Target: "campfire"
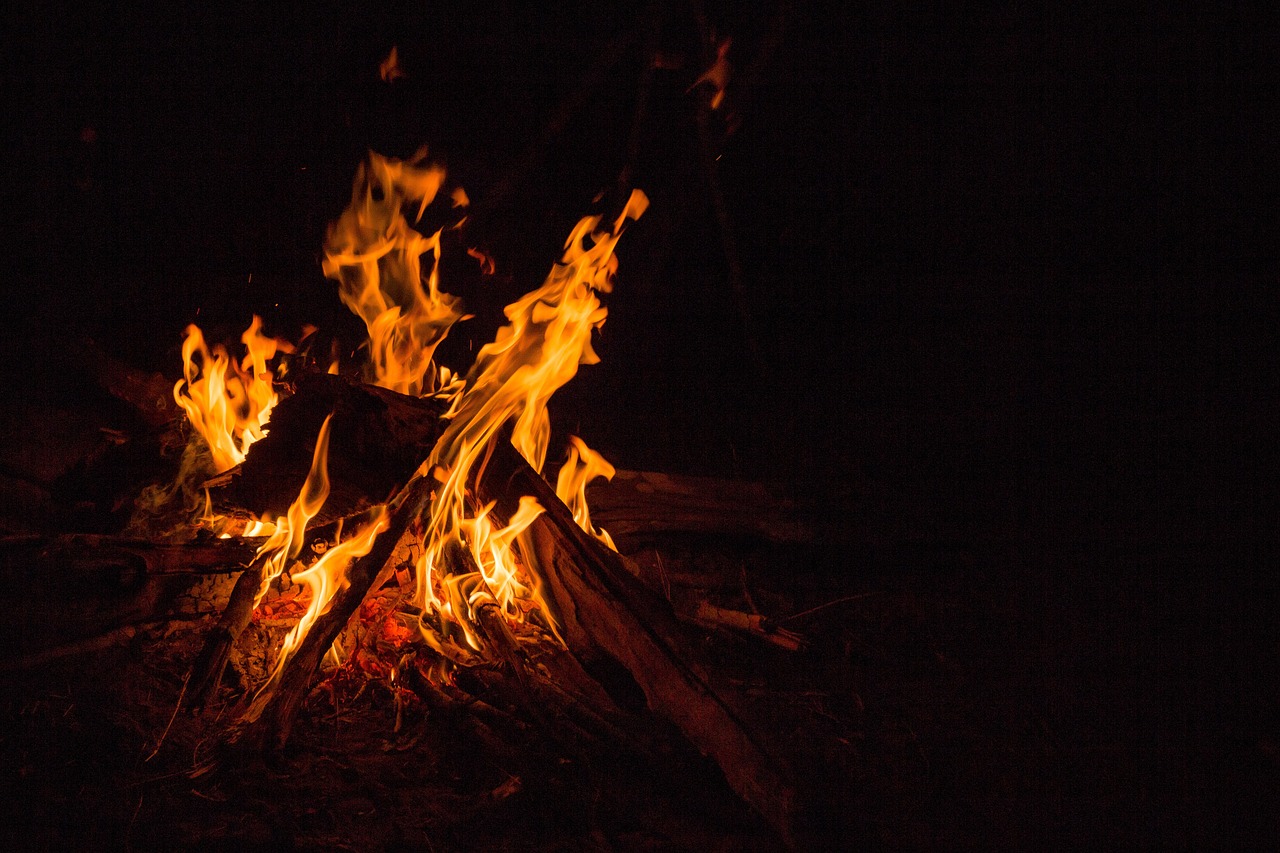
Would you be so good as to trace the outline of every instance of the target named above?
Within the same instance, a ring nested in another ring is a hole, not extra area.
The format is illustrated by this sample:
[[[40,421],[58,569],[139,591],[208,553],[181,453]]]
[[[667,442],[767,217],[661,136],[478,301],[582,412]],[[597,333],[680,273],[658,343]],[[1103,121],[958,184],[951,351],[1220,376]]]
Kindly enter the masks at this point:
[[[442,255],[466,226],[467,196],[423,153],[406,161],[373,154],[357,170],[351,203],[328,231],[322,268],[341,301],[364,322],[368,338],[355,349],[321,345],[322,333],[308,327],[292,341],[271,336],[255,316],[236,345],[209,340],[196,324],[186,330],[168,435],[186,439],[175,480],[143,489],[124,538],[63,536],[40,545],[40,559],[108,561],[149,578],[177,565],[210,579],[202,593],[216,612],[191,660],[168,726],[156,734],[152,757],[161,751],[176,720],[197,717],[209,726],[192,759],[192,778],[276,753],[287,745],[299,715],[327,700],[333,707],[374,690],[389,697],[394,732],[416,711],[490,713],[482,696],[500,696],[550,739],[601,738],[635,754],[661,755],[675,737],[714,761],[732,790],[788,839],[794,817],[791,773],[760,731],[742,721],[731,686],[715,683],[693,643],[689,622],[739,632],[794,651],[804,639],[762,616],[699,602],[695,613],[678,615],[660,584],[622,553],[587,503],[588,483],[616,475],[613,466],[578,436],[553,437],[546,403],[583,366],[597,361],[591,338],[608,316],[601,297],[613,288],[620,237],[649,203],[637,190],[612,212],[580,219],[543,284],[505,307],[506,322],[465,371],[435,361],[436,348],[467,314],[441,277]],[[613,506],[623,534],[679,517],[713,528],[751,523],[749,488],[717,504],[716,484],[626,473],[620,479]],[[549,462],[552,446],[567,447],[562,465]],[[492,269],[488,256],[469,248],[476,264]]]

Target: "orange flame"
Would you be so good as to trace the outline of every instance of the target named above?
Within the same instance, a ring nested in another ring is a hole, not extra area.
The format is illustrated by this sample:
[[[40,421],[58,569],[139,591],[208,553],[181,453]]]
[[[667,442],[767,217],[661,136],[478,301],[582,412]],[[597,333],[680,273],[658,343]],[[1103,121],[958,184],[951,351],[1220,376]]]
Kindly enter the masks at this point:
[[[387,57],[382,60],[379,66],[379,75],[382,80],[389,83],[395,80],[406,76],[399,66],[398,48],[393,45]]]
[[[608,315],[595,291],[610,291],[617,262],[613,251],[627,221],[640,217],[648,203],[643,193],[635,191],[610,230],[599,231],[601,217],[585,217],[571,232],[561,261],[553,267],[544,285],[504,309],[510,324],[500,329],[493,342],[482,348],[451,411],[450,424],[433,449],[428,464],[443,472],[424,540],[424,552],[418,566],[416,603],[425,611],[459,624],[469,645],[479,648],[466,618],[472,598],[465,593],[476,572],[463,573],[460,577],[439,579],[437,569],[456,570],[446,564],[445,550],[452,541],[469,542],[485,589],[510,617],[520,616],[513,599],[526,597],[552,621],[546,607],[533,586],[517,581],[509,544],[543,509],[534,502],[524,503],[508,528],[491,535],[486,520],[489,506],[468,520],[466,485],[477,459],[504,425],[515,421],[511,441],[537,471],[542,468],[551,429],[546,404],[552,394],[575,375],[579,366],[599,360],[591,347],[591,333]],[[495,572],[486,575],[486,560],[491,560]],[[491,537],[502,545],[495,549],[489,543]]]
[[[583,530],[597,538],[616,552],[617,548],[607,531],[594,527],[591,521],[585,493],[586,485],[599,475],[611,480],[616,472],[614,467],[597,452],[588,447],[584,441],[576,436],[569,436],[570,447],[568,459],[559,471],[556,484],[556,494],[572,513],[575,521]]]
[[[184,378],[176,383],[173,391],[174,399],[186,413],[188,420],[206,442],[213,457],[214,473],[225,471],[242,462],[250,446],[265,435],[265,428],[278,397],[273,386],[274,375],[268,363],[279,352],[291,352],[293,348],[288,342],[262,335],[262,319],[256,315],[241,339],[248,352],[240,362],[232,361],[223,345],[208,347],[200,329],[194,325],[188,326],[183,346]]]
[[[428,375],[435,349],[453,324],[462,317],[456,298],[439,290],[440,231],[428,237],[411,227],[402,209],[407,204],[416,204],[418,222],[445,182],[445,169],[435,165],[420,165],[425,159],[425,150],[408,162],[372,154],[357,172],[351,204],[329,230],[322,267],[325,275],[338,281],[340,299],[365,322],[369,334],[370,382],[414,397],[437,389],[438,377]],[[427,270],[423,269],[423,256],[429,257]]]
[[[260,547],[257,556],[268,555],[265,562],[262,582],[255,596],[254,607],[260,603],[274,581],[290,566],[302,550],[306,525],[319,511],[328,497],[330,488],[327,463],[332,414],[324,421],[318,434],[310,470],[298,495],[285,516],[277,519],[275,529],[268,541]]]

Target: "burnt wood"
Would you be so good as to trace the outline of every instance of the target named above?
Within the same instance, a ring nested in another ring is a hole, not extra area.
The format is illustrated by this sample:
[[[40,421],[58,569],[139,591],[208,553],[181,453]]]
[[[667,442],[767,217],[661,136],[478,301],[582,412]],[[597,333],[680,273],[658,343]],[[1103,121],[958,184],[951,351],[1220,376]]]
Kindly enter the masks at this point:
[[[794,840],[793,789],[786,763],[766,750],[760,737],[743,722],[726,690],[713,688],[703,668],[694,662],[690,640],[667,602],[640,582],[625,558],[582,530],[552,489],[508,442],[499,440],[477,484],[481,499],[497,501],[497,511],[508,516],[516,510],[520,496],[531,495],[546,509],[521,536],[522,555],[534,565],[572,651],[587,656],[605,654],[624,668],[643,692],[650,709],[674,723],[691,743],[718,763],[734,791],[763,815],[786,841]]]

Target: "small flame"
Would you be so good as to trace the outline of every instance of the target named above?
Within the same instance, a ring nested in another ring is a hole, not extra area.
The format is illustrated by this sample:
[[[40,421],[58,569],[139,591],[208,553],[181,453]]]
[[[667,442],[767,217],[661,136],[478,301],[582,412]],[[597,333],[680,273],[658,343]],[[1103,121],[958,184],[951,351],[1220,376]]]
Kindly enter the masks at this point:
[[[570,445],[568,459],[559,471],[556,484],[556,494],[572,513],[575,521],[583,530],[597,538],[616,552],[617,548],[607,531],[594,527],[591,521],[585,493],[586,485],[600,475],[611,480],[616,472],[614,467],[597,452],[588,447],[584,441],[576,436],[569,436]]]
[[[184,376],[174,387],[174,399],[184,410],[190,423],[206,442],[213,457],[214,474],[223,472],[242,462],[250,446],[265,435],[270,412],[278,400],[273,384],[274,375],[268,363],[279,352],[292,352],[289,342],[262,335],[262,319],[255,315],[241,339],[248,352],[240,362],[233,361],[222,345],[208,346],[199,327],[188,325],[183,346]]]
[[[411,227],[401,208],[416,203],[418,222],[443,185],[446,170],[436,165],[423,165],[425,149],[408,162],[372,154],[357,172],[351,203],[329,231],[322,267],[325,275],[338,281],[341,300],[366,323],[370,339],[371,381],[380,386],[416,397],[434,390],[435,373],[430,372],[434,350],[457,320],[462,319],[457,298],[439,290],[440,230],[428,237]],[[429,259],[426,271],[423,267],[423,255]]]
[[[388,55],[379,65],[379,75],[382,80],[389,83],[395,80],[406,76],[399,66],[398,49],[396,46],[392,46]]]
[[[315,621],[328,611],[336,594],[346,583],[346,572],[353,561],[369,553],[378,535],[387,528],[388,514],[385,505],[379,505],[373,512],[373,518],[352,537],[328,549],[314,565],[292,575],[293,581],[304,585],[310,594],[307,610],[286,636],[272,674],[257,695],[246,717],[250,721],[259,716],[284,670],[286,663],[307,635]]]
[[[732,74],[732,66],[728,59],[728,54],[732,44],[732,38],[726,38],[717,42],[717,56],[713,63],[694,83],[687,91],[691,92],[703,83],[710,83],[714,90],[708,106],[713,110],[719,109],[723,103],[727,86]]]

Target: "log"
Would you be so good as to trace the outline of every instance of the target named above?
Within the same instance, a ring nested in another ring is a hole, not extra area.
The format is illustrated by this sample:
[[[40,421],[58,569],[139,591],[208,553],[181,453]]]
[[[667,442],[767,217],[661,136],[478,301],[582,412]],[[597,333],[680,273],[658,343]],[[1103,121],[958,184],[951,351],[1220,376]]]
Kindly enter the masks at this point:
[[[359,511],[390,498],[409,479],[434,446],[444,426],[440,418],[446,408],[441,401],[429,398],[413,398],[370,385],[355,384],[344,377],[306,372],[295,383],[295,393],[275,406],[267,436],[252,446],[245,461],[230,476],[220,478],[212,496],[218,506],[284,514],[295,498],[309,471],[316,438],[323,420],[332,413],[329,465],[330,493],[324,507],[312,523],[321,524]]]
[[[328,612],[319,617],[286,665],[274,692],[236,741],[241,747],[280,750],[287,741],[297,712],[315,680],[324,657],[339,634],[360,605],[398,545],[409,526],[426,511],[434,481],[427,477],[413,478],[391,503],[392,512],[387,528],[378,536],[369,552],[352,563],[346,574],[348,585],[336,594]]]
[[[690,645],[668,602],[641,584],[622,557],[582,531],[553,491],[508,442],[500,440],[478,482],[480,499],[497,501],[496,512],[510,516],[522,495],[533,495],[546,510],[532,523],[521,539],[522,555],[533,564],[572,650],[587,655],[603,653],[628,671],[644,695],[650,709],[674,723],[691,743],[718,763],[732,789],[765,817],[787,843],[794,844],[794,798],[790,772],[780,758],[770,755],[736,712],[727,692],[712,687],[703,670],[693,662]]]
[[[363,509],[369,501],[383,500],[408,479],[433,446],[440,432],[439,417],[444,407],[436,400],[414,398],[329,375],[305,375],[297,382],[295,393],[275,407],[268,436],[254,445],[241,467],[210,482],[219,506],[282,513],[294,499],[309,467],[314,439],[325,416],[334,411],[330,458],[331,495],[316,524]],[[637,544],[648,536],[675,533],[748,537],[781,544],[807,543],[814,537],[811,525],[801,517],[793,500],[780,489],[754,482],[621,470],[609,481],[598,479],[586,489],[593,519],[622,545]]]
[[[226,587],[230,588],[230,576],[252,560],[257,543],[246,539],[207,540],[177,546],[100,535],[12,536],[0,541],[0,660],[30,659],[48,649],[67,646],[120,629],[161,619],[170,614],[198,615],[202,611],[214,612],[221,595],[227,595],[216,576],[227,575]],[[201,601],[192,596],[199,591]]]
[[[760,483],[637,471],[618,470],[611,480],[598,479],[586,488],[592,521],[607,531],[621,547],[656,534],[682,533],[749,537],[780,544],[809,543],[813,538],[813,528],[799,516],[793,501],[780,490]]]

